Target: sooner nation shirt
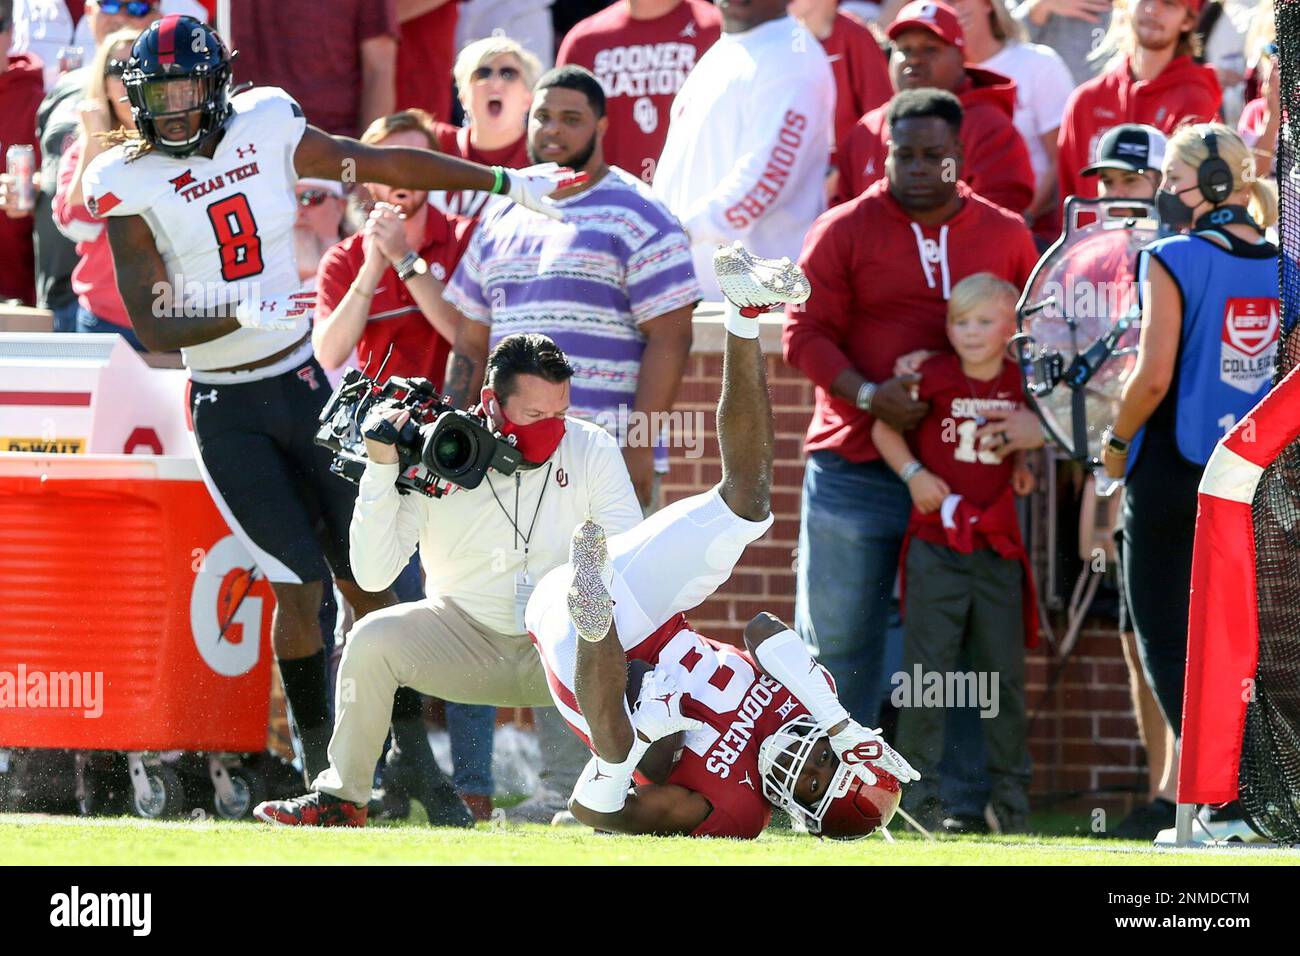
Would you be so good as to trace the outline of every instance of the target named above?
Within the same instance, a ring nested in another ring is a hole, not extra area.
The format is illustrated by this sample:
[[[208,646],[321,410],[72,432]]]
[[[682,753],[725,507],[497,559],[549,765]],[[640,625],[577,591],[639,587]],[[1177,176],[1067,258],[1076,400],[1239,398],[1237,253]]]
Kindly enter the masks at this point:
[[[557,65],[575,64],[591,70],[600,81],[606,93],[609,127],[602,144],[607,162],[651,182],[668,133],[670,109],[674,98],[698,60],[721,34],[721,16],[714,5],[704,0],[684,0],[665,15],[644,21],[631,18],[627,4],[616,3],[576,24],[565,37],[557,56]]]

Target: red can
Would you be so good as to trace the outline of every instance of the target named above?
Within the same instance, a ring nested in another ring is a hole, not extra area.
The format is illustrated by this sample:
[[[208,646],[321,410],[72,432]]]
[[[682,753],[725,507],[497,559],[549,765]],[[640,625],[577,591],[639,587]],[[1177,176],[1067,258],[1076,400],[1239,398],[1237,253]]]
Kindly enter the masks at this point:
[[[35,167],[35,156],[33,146],[28,144],[14,144],[9,147],[6,156],[6,170],[11,179],[11,202],[14,209],[21,212],[31,212],[35,207],[36,191],[34,179]]]

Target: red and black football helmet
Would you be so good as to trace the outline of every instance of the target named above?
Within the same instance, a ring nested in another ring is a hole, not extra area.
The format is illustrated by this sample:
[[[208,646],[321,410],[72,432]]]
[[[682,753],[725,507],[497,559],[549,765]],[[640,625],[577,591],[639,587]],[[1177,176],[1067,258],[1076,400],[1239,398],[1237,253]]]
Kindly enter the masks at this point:
[[[817,806],[805,806],[795,795],[796,784],[815,744],[828,736],[809,715],[801,715],[790,720],[760,744],[759,763],[764,795],[771,803],[789,814],[795,824],[812,834],[835,839],[854,839],[864,837],[890,822],[900,803],[902,787],[896,778],[877,767],[871,768],[877,779],[875,784],[869,784],[850,766],[840,763]]]
[[[183,157],[193,154],[208,137],[219,131],[230,114],[231,54],[217,33],[205,24],[192,17],[172,14],[153,22],[135,41],[122,80],[126,88],[135,123],[142,137],[155,149],[170,156]],[[189,116],[196,113],[200,116],[197,129],[180,140],[165,138],[159,124],[177,116]]]

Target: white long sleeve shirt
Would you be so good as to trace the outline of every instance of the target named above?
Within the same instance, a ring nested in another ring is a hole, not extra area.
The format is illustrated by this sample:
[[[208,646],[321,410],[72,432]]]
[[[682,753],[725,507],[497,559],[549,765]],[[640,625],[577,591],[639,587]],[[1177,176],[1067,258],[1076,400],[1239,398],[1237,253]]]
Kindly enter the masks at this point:
[[[835,105],[835,86],[831,68],[821,45],[794,18],[782,17],[741,33],[724,33],[692,69],[672,104],[668,136],[654,176],[653,193],[676,215],[690,236],[696,272],[707,299],[721,298],[712,267],[715,246],[741,239],[755,255],[797,259],[806,233],[825,206],[825,179],[831,147]]]
[[[550,461],[539,468],[518,471],[508,477],[492,471],[475,490],[456,489],[439,499],[395,490],[399,465],[368,463],[361,482],[350,528],[350,557],[357,585],[374,592],[388,587],[407,564],[418,543],[426,578],[426,594],[450,598],[468,615],[487,628],[506,634],[522,634],[516,615],[516,576],[525,569],[534,586],[545,573],[567,561],[571,533],[589,515],[612,536],[638,524],[643,516],[617,442],[600,427],[567,416],[565,435]]]

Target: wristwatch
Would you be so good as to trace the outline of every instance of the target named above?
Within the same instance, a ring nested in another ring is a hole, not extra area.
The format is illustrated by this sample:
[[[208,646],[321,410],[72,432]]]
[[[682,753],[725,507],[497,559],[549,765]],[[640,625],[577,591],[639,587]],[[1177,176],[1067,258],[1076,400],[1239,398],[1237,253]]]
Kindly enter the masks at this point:
[[[408,281],[413,275],[422,275],[428,273],[428,266],[424,259],[418,255],[415,251],[411,251],[394,266],[399,279],[404,282]]]
[[[855,403],[857,408],[863,411],[870,412],[873,399],[877,389],[877,384],[869,382],[864,382],[858,391]]]
[[[1107,427],[1102,434],[1102,443],[1107,449],[1117,456],[1123,457],[1128,454],[1131,443],[1131,439],[1122,439],[1115,435],[1112,427]]]

